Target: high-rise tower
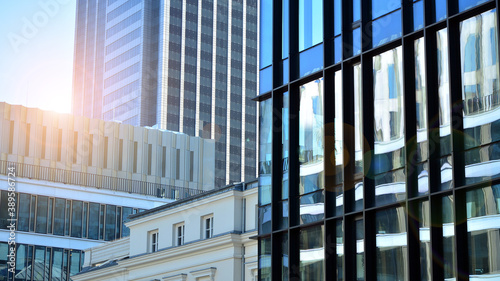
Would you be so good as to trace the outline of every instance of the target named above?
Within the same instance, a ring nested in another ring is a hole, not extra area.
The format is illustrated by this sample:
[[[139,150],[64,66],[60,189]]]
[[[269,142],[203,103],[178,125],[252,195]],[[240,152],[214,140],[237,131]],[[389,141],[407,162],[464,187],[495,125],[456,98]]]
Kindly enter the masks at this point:
[[[215,178],[216,186],[252,179],[256,174],[256,104],[251,99],[257,95],[257,29],[258,9],[257,0],[230,1],[226,0],[183,0],[163,1],[141,0],[79,0],[77,6],[73,93],[73,114],[95,118],[120,121],[127,124],[156,127],[216,140],[216,173]]]

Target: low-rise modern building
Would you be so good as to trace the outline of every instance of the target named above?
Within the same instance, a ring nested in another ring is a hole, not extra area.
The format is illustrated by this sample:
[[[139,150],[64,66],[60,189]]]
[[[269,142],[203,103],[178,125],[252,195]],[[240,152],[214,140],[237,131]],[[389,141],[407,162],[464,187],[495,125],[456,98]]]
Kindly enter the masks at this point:
[[[177,133],[108,122],[1,103],[0,105],[0,280],[69,280],[69,276],[79,272],[84,259],[82,250],[113,240],[129,236],[129,230],[124,224],[128,216],[179,199],[202,193],[214,186],[214,142]],[[10,219],[16,219],[15,235],[16,249],[15,277],[7,274],[7,261]],[[14,218],[8,210],[9,198],[14,198]],[[14,197],[9,191],[9,187],[16,189]]]
[[[257,280],[257,241],[250,238],[257,235],[256,227],[257,223],[256,211],[258,202],[257,181],[232,185],[171,203],[130,216],[126,225],[130,230],[130,237],[124,238],[85,250],[85,262],[83,271],[71,278],[76,281],[85,280],[176,280],[182,281],[209,280]]]

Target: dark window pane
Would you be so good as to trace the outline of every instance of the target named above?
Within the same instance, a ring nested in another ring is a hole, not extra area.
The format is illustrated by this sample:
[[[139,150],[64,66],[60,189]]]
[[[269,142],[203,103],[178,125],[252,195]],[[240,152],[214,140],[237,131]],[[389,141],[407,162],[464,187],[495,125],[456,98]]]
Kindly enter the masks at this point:
[[[88,234],[88,238],[91,239],[98,240],[99,238],[99,211],[100,205],[97,203],[89,203],[89,219]]]
[[[474,276],[483,275],[487,278],[496,275],[500,266],[500,262],[497,251],[500,239],[498,221],[498,216],[500,213],[500,185],[494,185],[474,190],[468,191],[466,195],[467,207],[467,224],[469,243],[469,273]]]
[[[300,201],[300,223],[303,224],[321,220],[324,218],[324,191],[319,191],[314,193],[306,195],[301,196]]]
[[[106,241],[110,241],[115,239],[116,216],[116,206],[112,205],[107,205],[106,208],[106,216],[105,235],[105,239]]]
[[[65,206],[65,200],[63,199],[57,198],[55,199],[54,220],[54,228],[53,233],[56,235],[64,235],[64,226]]]
[[[63,249],[57,248],[53,248],[53,258],[52,262],[51,275],[53,280],[62,280],[61,277],[63,262],[62,263],[63,255]]]
[[[47,233],[47,218],[48,202],[48,198],[44,196],[38,196],[37,206],[36,227],[36,232],[39,233]]]
[[[323,244],[324,226],[322,225],[300,230],[300,280],[308,281],[309,280],[324,280],[324,248]]]
[[[71,219],[72,217],[71,224],[71,236],[74,237],[81,238],[82,234],[82,210],[83,204],[82,206],[82,201],[78,201],[74,200],[72,203],[72,212]]]
[[[403,207],[399,207],[376,212],[376,228],[377,236],[376,238],[377,254],[376,262],[377,266],[377,280],[407,280],[408,273],[408,269],[406,265],[403,261],[407,258],[406,248],[407,244],[406,227],[406,213]]]
[[[260,207],[259,210],[258,218],[259,224],[259,233],[261,234],[270,233],[271,231],[271,220],[272,214],[271,205],[266,205],[268,206]]]
[[[271,238],[262,238],[264,239],[260,239],[260,248],[259,259],[260,279],[263,280],[271,280]]]
[[[264,69],[259,72],[259,94],[262,94],[271,91],[273,87],[273,81],[272,79],[273,67],[271,66]]]
[[[0,206],[2,206],[0,209],[0,229],[5,229],[9,226],[10,222],[10,221],[7,220],[10,219],[8,208],[8,192],[2,190],[0,196]]]

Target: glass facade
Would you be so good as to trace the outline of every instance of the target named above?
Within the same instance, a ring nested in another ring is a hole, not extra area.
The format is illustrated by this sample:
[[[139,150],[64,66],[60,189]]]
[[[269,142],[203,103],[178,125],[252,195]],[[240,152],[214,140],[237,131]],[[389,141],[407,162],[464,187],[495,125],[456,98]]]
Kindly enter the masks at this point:
[[[260,65],[266,77],[260,80],[258,101],[260,106],[259,178],[259,280],[495,280],[500,278],[500,222],[500,152],[500,82],[497,2],[468,0],[427,1],[423,0],[405,1],[362,0],[356,1],[301,1],[273,0],[261,5],[261,11],[269,25],[282,23],[282,27],[274,28],[266,40],[267,65]]]
[[[15,274],[8,273],[8,269],[6,257],[10,246],[5,242],[0,242],[0,276],[1,280],[30,281],[56,280],[65,281],[69,281],[71,276],[79,272],[82,268],[84,257],[83,251],[53,247],[40,246],[34,245],[20,244],[16,243],[16,251]]]
[[[17,231],[38,233],[89,239],[110,241],[120,238],[129,236],[129,229],[124,224],[127,220],[129,215],[142,210],[136,208],[119,206],[74,200],[19,193],[18,199],[16,203],[17,208],[16,212],[17,216]],[[8,229],[9,222],[6,220],[10,218],[6,212],[0,212],[0,229]],[[8,191],[0,191],[0,202],[8,198]]]

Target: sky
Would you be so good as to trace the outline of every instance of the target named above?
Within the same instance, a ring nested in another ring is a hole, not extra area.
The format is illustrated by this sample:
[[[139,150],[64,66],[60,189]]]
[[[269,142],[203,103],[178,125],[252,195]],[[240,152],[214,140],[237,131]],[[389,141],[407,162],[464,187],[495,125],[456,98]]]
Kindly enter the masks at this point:
[[[0,101],[64,113],[71,113],[71,101],[74,43],[75,22],[76,0],[24,0],[20,1],[0,1]]]

